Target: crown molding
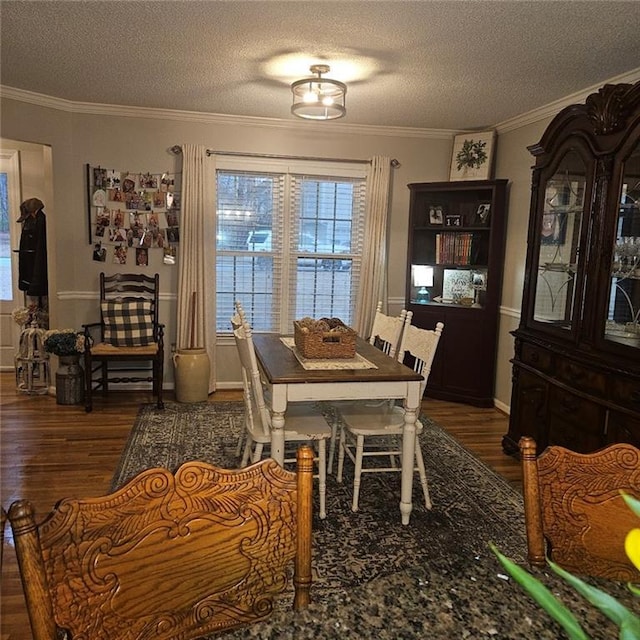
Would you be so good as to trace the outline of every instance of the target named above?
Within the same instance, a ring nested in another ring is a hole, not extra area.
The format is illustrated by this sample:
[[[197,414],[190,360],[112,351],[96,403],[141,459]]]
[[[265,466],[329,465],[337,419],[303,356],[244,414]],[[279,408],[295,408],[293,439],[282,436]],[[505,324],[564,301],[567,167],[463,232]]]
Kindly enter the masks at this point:
[[[199,112],[72,101],[0,84],[0,97],[76,114],[158,119],[197,123],[246,126],[281,129],[315,131],[325,133],[331,131],[363,135],[433,139],[451,139],[461,131],[448,129],[430,129],[388,126],[347,124],[336,122],[317,123],[260,117],[253,117]],[[584,102],[589,95],[599,90],[604,84],[633,83],[640,80],[640,67],[617,76],[510,119],[501,122],[489,128],[495,129],[499,135],[541,121],[550,119],[568,105]]]
[[[533,123],[552,118],[564,108],[573,104],[583,103],[590,94],[597,92],[604,84],[633,83],[640,80],[640,67],[633,70],[612,78],[608,80],[564,97],[561,99],[502,122],[494,126],[498,134],[505,133],[528,125]]]
[[[0,97],[76,114],[141,118],[147,118],[206,124],[234,125],[281,129],[315,131],[325,133],[329,130],[333,132],[394,137],[451,139],[457,131],[445,129],[428,129],[388,126],[350,124],[329,122],[319,123],[277,119],[278,118],[255,117],[175,110],[71,101],[0,84]]]

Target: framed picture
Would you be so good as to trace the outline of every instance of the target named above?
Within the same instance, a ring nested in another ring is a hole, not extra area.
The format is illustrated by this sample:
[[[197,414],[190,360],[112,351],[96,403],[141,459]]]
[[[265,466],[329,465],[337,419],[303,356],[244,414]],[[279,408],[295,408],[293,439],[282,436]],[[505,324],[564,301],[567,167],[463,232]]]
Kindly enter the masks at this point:
[[[487,272],[480,270],[472,270],[471,275],[472,285],[473,289],[486,290],[487,282]]]
[[[476,223],[479,224],[484,225],[488,224],[490,215],[490,207],[491,207],[490,203],[483,203],[478,206],[476,213]]]
[[[541,245],[564,245],[566,240],[567,224],[567,212],[544,212],[542,217],[541,236]]]
[[[472,280],[472,273],[470,270],[458,269],[444,269],[443,274],[443,285],[442,296],[443,302],[455,303],[456,304],[472,303],[474,298],[474,290]]]
[[[88,236],[91,244],[106,242],[117,245],[126,244],[129,248],[135,244],[140,247],[164,248],[166,237],[164,229],[172,227],[172,238],[178,238],[180,201],[180,193],[175,191],[176,183],[174,174],[137,174],[106,169],[85,164],[86,179]],[[117,254],[117,263],[126,264],[126,254]],[[147,259],[146,255],[139,259]]]
[[[453,226],[457,227],[462,226],[462,216],[460,215],[447,215],[445,218],[445,226],[449,226],[449,227]]]
[[[444,219],[443,209],[441,205],[430,205],[428,212],[428,220],[430,225],[443,225]]]
[[[461,134],[455,136],[454,140],[450,172],[450,180],[484,180],[492,178],[495,131],[491,131]]]

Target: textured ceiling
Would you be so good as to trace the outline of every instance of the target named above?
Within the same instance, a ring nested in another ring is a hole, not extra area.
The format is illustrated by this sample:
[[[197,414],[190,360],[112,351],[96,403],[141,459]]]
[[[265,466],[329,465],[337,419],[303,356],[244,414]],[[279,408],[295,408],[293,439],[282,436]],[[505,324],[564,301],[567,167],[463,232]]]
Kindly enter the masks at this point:
[[[346,123],[438,129],[483,129],[640,67],[640,2],[584,1],[364,1],[310,2],[244,1],[0,1],[1,85],[75,101],[292,120],[289,83],[308,74],[309,63],[326,62],[333,67],[329,76],[348,83]]]

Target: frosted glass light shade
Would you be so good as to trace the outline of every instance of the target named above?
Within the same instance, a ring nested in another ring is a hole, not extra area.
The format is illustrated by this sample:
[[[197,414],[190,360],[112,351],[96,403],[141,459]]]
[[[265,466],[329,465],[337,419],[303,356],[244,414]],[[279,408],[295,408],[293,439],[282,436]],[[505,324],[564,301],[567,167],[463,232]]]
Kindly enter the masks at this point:
[[[293,103],[291,109],[292,114],[304,119],[319,120],[328,120],[340,118],[346,114],[345,99],[347,88],[343,82],[322,77],[322,73],[327,73],[331,68],[327,65],[312,65],[310,69],[312,73],[317,73],[317,77],[306,78],[293,82],[291,86],[293,97]]]

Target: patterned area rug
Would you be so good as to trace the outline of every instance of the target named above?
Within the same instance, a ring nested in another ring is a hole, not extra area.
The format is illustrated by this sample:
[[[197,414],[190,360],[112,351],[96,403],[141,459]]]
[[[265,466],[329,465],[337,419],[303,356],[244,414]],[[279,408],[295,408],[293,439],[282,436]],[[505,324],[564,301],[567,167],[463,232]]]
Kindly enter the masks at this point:
[[[211,640],[338,640],[410,640],[466,638],[500,640],[557,640],[565,636],[514,582],[507,580],[487,546],[490,540],[521,565],[527,564],[522,496],[435,424],[422,416],[425,427],[420,437],[429,479],[433,510],[426,510],[419,481],[414,479],[413,509],[409,526],[402,526],[399,512],[400,474],[367,475],[362,482],[359,513],[351,512],[353,467],[346,461],[344,484],[338,484],[333,476],[328,477],[326,520],[314,519],[312,605],[301,611],[291,612],[292,586],[275,603],[274,610],[266,621],[214,636]],[[164,466],[173,470],[187,459],[198,459],[226,467],[237,467],[236,451],[242,428],[243,406],[237,402],[184,404],[169,403],[161,413],[152,405],[142,406],[112,483],[113,490],[147,467]],[[590,638],[604,640],[617,636],[611,623],[584,603],[567,584],[545,571],[537,574],[584,621]],[[621,584],[614,592],[610,582],[605,589],[629,605],[631,593]]]
[[[401,525],[399,508],[400,474],[376,474],[363,476],[360,498],[360,511],[351,512],[353,466],[345,459],[344,481],[340,484],[330,475],[327,482],[327,517],[324,521],[314,516],[314,600],[367,583],[376,578],[434,560],[451,551],[466,555],[486,555],[488,542],[492,541],[519,563],[525,560],[524,519],[521,495],[506,482],[462,447],[437,425],[423,416],[421,420],[425,426],[421,438],[433,506],[431,512],[426,509],[417,473],[414,481],[413,510],[409,527]],[[112,491],[146,468],[160,466],[174,470],[183,462],[194,458],[231,469],[238,466],[237,447],[242,428],[243,405],[239,402],[185,404],[168,403],[164,411],[158,411],[153,404],[141,408],[112,483]]]

